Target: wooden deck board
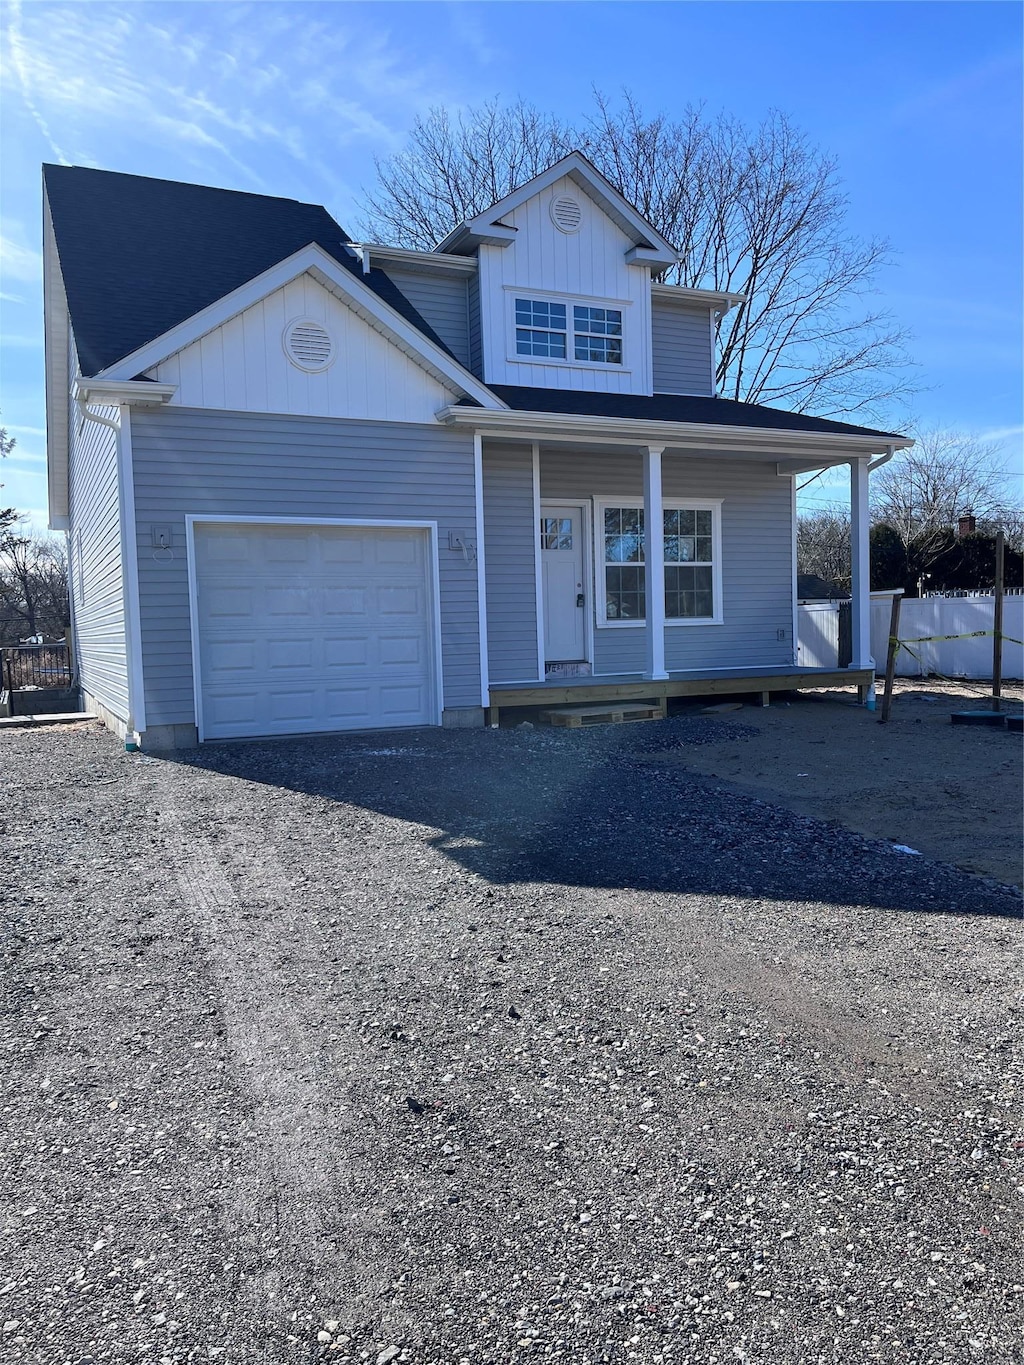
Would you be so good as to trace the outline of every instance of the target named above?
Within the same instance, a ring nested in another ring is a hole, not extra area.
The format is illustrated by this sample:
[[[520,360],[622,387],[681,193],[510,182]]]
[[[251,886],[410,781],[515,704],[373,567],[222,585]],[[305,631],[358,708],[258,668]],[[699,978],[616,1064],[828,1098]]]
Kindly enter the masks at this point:
[[[761,694],[762,704],[770,692],[820,688],[857,687],[861,694],[874,680],[873,670],[864,669],[817,669],[783,668],[774,670],[751,671],[732,669],[706,673],[690,672],[673,674],[666,680],[655,681],[626,675],[516,684],[493,684],[489,687],[490,723],[496,724],[500,710],[509,707],[551,706],[558,704],[592,704],[647,701],[658,702],[663,710],[669,697]]]

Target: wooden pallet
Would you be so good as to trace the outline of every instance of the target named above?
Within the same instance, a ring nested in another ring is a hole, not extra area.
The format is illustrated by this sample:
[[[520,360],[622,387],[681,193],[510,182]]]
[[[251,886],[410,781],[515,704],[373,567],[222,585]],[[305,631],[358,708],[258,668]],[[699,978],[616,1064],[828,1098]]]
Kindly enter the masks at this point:
[[[661,705],[619,704],[613,705],[548,710],[541,713],[541,719],[553,726],[568,728],[580,728],[584,726],[655,720],[662,718]]]

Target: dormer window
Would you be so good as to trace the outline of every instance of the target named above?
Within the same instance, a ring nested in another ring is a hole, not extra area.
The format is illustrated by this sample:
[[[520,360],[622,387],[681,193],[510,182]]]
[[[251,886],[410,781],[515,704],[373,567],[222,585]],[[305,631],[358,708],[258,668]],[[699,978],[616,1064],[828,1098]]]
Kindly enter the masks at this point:
[[[622,365],[622,310],[575,305],[573,310],[574,318],[574,352],[577,361]]]
[[[516,333],[516,353],[521,356],[565,359],[567,354],[567,310],[565,304],[519,298],[515,299]]]
[[[599,366],[623,366],[623,309],[516,296],[514,300],[515,358],[520,359],[556,361]]]

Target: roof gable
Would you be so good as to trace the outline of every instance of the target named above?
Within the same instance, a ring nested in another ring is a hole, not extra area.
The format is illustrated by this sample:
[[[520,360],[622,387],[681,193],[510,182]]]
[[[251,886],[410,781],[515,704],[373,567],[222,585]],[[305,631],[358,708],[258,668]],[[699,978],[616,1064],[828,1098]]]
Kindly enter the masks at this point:
[[[623,232],[632,243],[631,262],[665,266],[675,264],[680,257],[674,248],[579,151],[574,151],[481,213],[457,227],[436,246],[436,252],[459,254],[471,251],[481,244],[507,245],[516,239],[516,230],[502,221],[511,212],[564,177],[571,179]]]
[[[100,373],[310,244],[316,244],[435,344],[448,349],[382,270],[366,273],[345,232],[322,206],[291,200],[87,168],[46,165],[43,169],[45,190],[80,366],[86,376]]]

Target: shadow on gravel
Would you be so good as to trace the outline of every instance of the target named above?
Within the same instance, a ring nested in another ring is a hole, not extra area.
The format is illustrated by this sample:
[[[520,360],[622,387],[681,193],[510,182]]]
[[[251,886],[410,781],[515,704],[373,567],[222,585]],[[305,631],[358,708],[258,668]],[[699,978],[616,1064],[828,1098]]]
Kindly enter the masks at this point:
[[[413,730],[215,745],[165,756],[172,762],[250,782],[261,783],[435,829],[433,844],[451,860],[494,883],[547,882],[570,886],[856,905],[898,910],[1021,917],[1020,895],[947,866],[897,852],[888,845],[721,788],[712,781],[651,759],[660,752],[756,734],[747,727],[699,717],[680,717],[657,725],[615,726],[584,730]]]

